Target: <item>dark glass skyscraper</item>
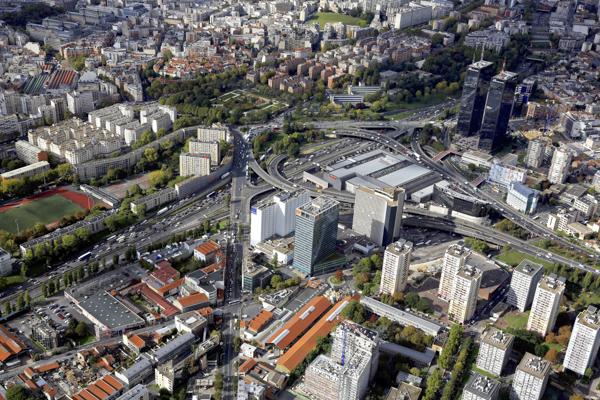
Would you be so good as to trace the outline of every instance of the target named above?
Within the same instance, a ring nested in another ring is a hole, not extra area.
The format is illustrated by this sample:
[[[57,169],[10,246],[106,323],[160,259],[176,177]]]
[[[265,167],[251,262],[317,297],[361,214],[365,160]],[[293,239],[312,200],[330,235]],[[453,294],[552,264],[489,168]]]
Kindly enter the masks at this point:
[[[339,203],[335,200],[325,196],[321,196],[301,206],[296,209],[296,219],[294,253],[293,267],[305,275],[314,275],[320,272],[322,268],[317,266],[322,263],[336,251],[337,229],[339,210]]]
[[[485,105],[485,109],[479,136],[479,148],[488,151],[494,151],[502,147],[505,141],[509,121],[512,111],[513,104],[518,75],[512,72],[502,71],[491,80],[489,89]]]
[[[461,105],[457,125],[458,132],[462,135],[466,136],[470,136],[478,132],[480,128],[485,106],[485,100],[491,78],[494,73],[493,63],[484,60],[473,63],[469,66],[466,73],[461,100]]]

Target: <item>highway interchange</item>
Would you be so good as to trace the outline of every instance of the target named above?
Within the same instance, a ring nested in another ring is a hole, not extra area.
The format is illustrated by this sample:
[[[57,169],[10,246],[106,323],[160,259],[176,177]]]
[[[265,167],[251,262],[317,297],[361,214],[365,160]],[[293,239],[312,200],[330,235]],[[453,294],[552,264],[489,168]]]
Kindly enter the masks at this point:
[[[206,219],[213,221],[229,217],[230,227],[223,237],[229,238],[227,248],[228,260],[224,275],[226,304],[223,308],[223,328],[222,332],[223,352],[224,398],[235,398],[236,355],[233,346],[233,340],[238,334],[237,320],[242,312],[241,269],[248,250],[246,229],[250,219],[250,205],[256,198],[276,189],[295,190],[302,188],[309,190],[312,196],[326,194],[335,197],[346,207],[353,204],[353,194],[328,189],[317,190],[301,181],[302,173],[316,164],[327,164],[345,155],[374,148],[376,146],[385,147],[437,172],[461,187],[467,193],[493,204],[497,211],[537,236],[550,238],[577,250],[581,249],[530,218],[510,209],[492,197],[473,187],[456,171],[446,164],[432,160],[420,146],[413,128],[422,127],[440,108],[419,112],[420,120],[360,122],[352,121],[318,121],[311,123],[312,127],[329,131],[342,139],[335,139],[336,147],[328,147],[327,151],[319,153],[309,162],[284,162],[287,158],[282,155],[271,157],[264,171],[252,154],[251,138],[244,138],[242,131],[233,128],[233,159],[230,178],[220,180],[200,193],[171,205],[168,210],[158,214],[153,212],[143,221],[113,233],[113,238],[84,251],[93,251],[96,260],[104,259],[106,267],[111,265],[113,255],[123,255],[127,248],[133,245],[142,251],[149,245],[166,240],[175,234],[201,226]],[[543,254],[540,248],[492,228],[434,214],[424,209],[405,205],[406,224],[453,232],[482,239],[501,246],[506,245],[527,254],[588,271],[597,272],[593,268],[552,253]],[[75,258],[54,268],[45,276],[28,282],[20,287],[4,293],[6,299],[15,300],[17,290],[29,290],[32,298],[41,297],[41,284],[83,264]],[[384,131],[411,135],[410,150]],[[250,180],[250,170],[254,171],[263,182],[253,185]],[[230,187],[230,204],[226,203],[225,198]],[[207,199],[208,193],[221,190],[217,194]],[[120,244],[114,238],[121,236],[125,238]]]

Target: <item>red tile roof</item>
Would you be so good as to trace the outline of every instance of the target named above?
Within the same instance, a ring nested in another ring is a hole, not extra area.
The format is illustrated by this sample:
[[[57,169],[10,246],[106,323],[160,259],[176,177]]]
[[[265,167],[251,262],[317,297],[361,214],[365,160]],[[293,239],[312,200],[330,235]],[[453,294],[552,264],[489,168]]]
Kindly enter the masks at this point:
[[[111,375],[108,375],[103,378],[104,382],[108,383],[108,384],[114,388],[114,389],[119,390],[123,389],[124,385],[121,382]]]
[[[334,305],[321,319],[320,319],[288,350],[278,359],[276,369],[283,372],[289,373],[297,367],[315,347],[319,338],[328,336],[341,319],[340,313],[353,298],[347,297]]]
[[[272,335],[267,339],[266,343],[272,343],[279,348],[283,350],[287,348],[293,342],[303,333],[331,306],[331,302],[324,296],[316,296],[301,308],[297,313]]]
[[[252,332],[257,333],[263,330],[266,325],[272,320],[273,316],[272,312],[271,312],[263,308],[252,320],[247,323],[248,330]]]
[[[128,337],[129,342],[138,349],[142,349],[146,344],[144,340],[139,336],[134,334]]]
[[[255,359],[251,358],[250,358],[240,365],[239,369],[239,373],[242,374],[246,373],[252,369],[257,363]]]
[[[167,294],[172,290],[178,287],[183,285],[184,281],[184,278],[181,278],[160,288],[156,289],[150,288],[155,291],[160,295],[164,297]]]
[[[53,362],[51,363],[42,365],[38,367],[36,367],[36,371],[39,373],[43,373],[56,369],[57,369],[61,366],[57,363],[59,362]]]
[[[195,250],[202,254],[207,255],[209,255],[215,252],[220,250],[220,249],[219,245],[215,242],[211,240],[203,243],[199,245],[195,248]]]
[[[178,304],[181,311],[185,308],[190,307],[197,305],[204,304],[208,304],[209,300],[207,296],[202,293],[197,292],[187,296],[179,297],[176,301],[176,305]]]
[[[0,326],[0,361],[4,361],[12,356],[17,355],[24,350],[25,346],[22,342],[7,329],[3,326]]]
[[[166,260],[161,260],[156,266],[155,270],[150,275],[164,285],[168,284],[178,279],[179,279],[180,275],[179,271],[172,267],[170,262]]]

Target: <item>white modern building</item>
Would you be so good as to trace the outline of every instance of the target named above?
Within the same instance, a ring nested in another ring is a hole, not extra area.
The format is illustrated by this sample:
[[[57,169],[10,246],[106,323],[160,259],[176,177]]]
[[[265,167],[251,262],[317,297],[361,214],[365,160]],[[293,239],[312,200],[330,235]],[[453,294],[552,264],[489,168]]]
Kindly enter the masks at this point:
[[[489,182],[496,184],[505,188],[507,188],[511,182],[515,182],[524,183],[527,177],[527,173],[525,169],[517,167],[510,165],[505,165],[498,162],[494,162],[491,166],[488,178]]]
[[[4,276],[9,275],[12,273],[12,265],[13,261],[10,253],[0,248],[0,276]]]
[[[220,161],[220,149],[219,142],[215,141],[201,141],[197,139],[192,138],[189,142],[189,153],[196,154],[209,154],[211,163],[211,165],[219,165]]]
[[[533,331],[538,333],[543,337],[553,329],[559,312],[560,304],[565,287],[565,279],[552,274],[542,278],[538,283],[527,325],[527,330]]]
[[[404,291],[408,276],[410,259],[412,252],[413,246],[412,242],[402,239],[387,246],[384,254],[381,279],[380,288],[380,294],[385,294],[392,295]]]
[[[9,171],[0,174],[1,179],[17,179],[22,178],[29,177],[48,171],[50,168],[50,164],[46,161],[41,161],[31,164]]]
[[[356,232],[365,235],[376,244],[380,246],[386,246],[399,238],[401,225],[405,191],[401,188],[385,188],[381,189],[364,187],[360,186],[356,191],[352,229]]]
[[[525,311],[531,306],[538,283],[543,275],[543,266],[526,259],[523,259],[513,271],[512,277],[506,303],[515,307],[521,312]]]
[[[438,290],[438,297],[446,301],[449,301],[451,296],[454,283],[454,279],[460,268],[464,267],[466,261],[470,254],[470,250],[462,245],[454,244],[447,249],[444,256],[440,281],[440,284]]]
[[[545,391],[551,370],[551,366],[550,362],[527,352],[517,367],[511,387],[510,400],[541,400]]]
[[[477,367],[496,376],[500,376],[504,367],[509,359],[514,340],[514,336],[504,332],[494,327],[490,327],[482,334],[480,348],[476,362]]]
[[[180,176],[205,176],[210,174],[210,168],[211,162],[210,155],[206,154],[181,153],[179,159],[179,172]]]
[[[470,265],[467,265],[460,269],[455,278],[448,312],[449,319],[458,323],[464,323],[471,319],[476,309],[478,294],[481,282],[482,274],[480,270]]]
[[[548,174],[548,182],[555,184],[560,184],[564,183],[569,174],[569,170],[571,165],[572,159],[572,153],[568,148],[564,147],[560,147],[554,151],[554,152]]]
[[[408,5],[400,8],[394,17],[394,29],[403,29],[409,27],[426,23],[432,19],[432,7],[423,5],[417,2],[410,2]]]
[[[293,193],[283,192],[279,193],[267,200],[260,202],[255,206],[251,207],[251,217],[250,244],[254,246],[259,243],[274,236],[285,236],[295,231],[295,210],[302,205],[307,203],[311,200],[308,192],[304,191],[291,192]]]
[[[198,140],[206,142],[219,141],[223,140],[228,142],[230,139],[230,134],[229,130],[226,126],[214,123],[212,127],[202,127],[198,128],[197,132],[197,136]]]
[[[596,307],[590,306],[584,311],[580,312],[575,322],[568,346],[563,364],[565,369],[568,369],[580,375],[584,375],[587,368],[591,368],[596,359],[600,345],[600,312]]]
[[[526,214],[530,214],[536,211],[538,202],[539,191],[532,189],[525,185],[519,182],[511,182],[508,187],[508,189],[506,201],[508,205],[516,210]]]

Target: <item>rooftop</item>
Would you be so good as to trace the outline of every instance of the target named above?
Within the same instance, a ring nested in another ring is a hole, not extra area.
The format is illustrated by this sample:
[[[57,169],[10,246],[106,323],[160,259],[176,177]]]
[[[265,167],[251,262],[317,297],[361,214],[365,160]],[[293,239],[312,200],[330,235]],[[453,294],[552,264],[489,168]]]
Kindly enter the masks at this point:
[[[526,353],[517,367],[517,371],[522,371],[530,375],[532,375],[540,379],[544,379],[550,372],[551,366],[550,362],[545,360],[530,353]]]
[[[103,325],[110,329],[115,329],[126,326],[140,324],[144,324],[144,320],[129,309],[119,300],[107,292],[100,292],[80,302],[79,306],[94,317]]]
[[[331,209],[339,207],[339,203],[331,197],[324,196],[320,196],[305,204],[299,207],[297,213],[306,214],[306,216],[316,217],[321,214],[325,213]]]
[[[496,399],[500,386],[498,382],[487,377],[474,372],[472,372],[470,377],[465,387],[464,391],[472,394],[478,396],[477,398],[483,400],[492,400]]]
[[[565,283],[566,281],[564,277],[558,277],[554,274],[550,274],[542,278],[538,284],[538,287],[555,294],[562,294],[565,289]]]
[[[515,269],[515,273],[516,272],[531,276],[536,275],[539,271],[543,269],[543,266],[527,259],[523,259],[517,266]]]
[[[580,313],[577,318],[577,323],[582,324],[592,329],[596,330],[600,330],[600,311],[594,306],[588,306],[588,308]]]
[[[514,336],[508,333],[506,333],[494,327],[489,327],[485,332],[482,337],[482,342],[489,344],[497,348],[504,350],[510,348],[514,340]]]

